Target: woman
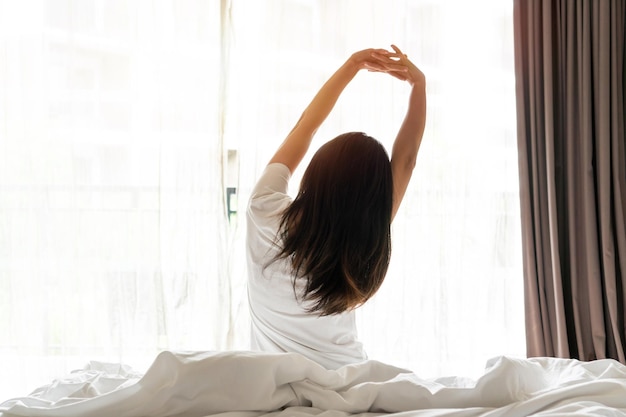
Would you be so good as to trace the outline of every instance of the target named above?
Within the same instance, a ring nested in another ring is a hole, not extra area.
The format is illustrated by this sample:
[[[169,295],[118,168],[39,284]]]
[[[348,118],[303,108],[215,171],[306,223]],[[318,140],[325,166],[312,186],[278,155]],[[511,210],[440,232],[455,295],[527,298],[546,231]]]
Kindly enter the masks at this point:
[[[390,255],[390,224],[402,200],[412,174],[425,125],[426,100],[424,74],[393,44],[393,51],[382,49],[368,49],[354,53],[326,82],[305,110],[295,126],[273,156],[253,190],[247,212],[248,289],[252,326],[252,349],[279,352],[298,352],[329,369],[368,359],[357,337],[354,309],[370,299],[381,285],[388,267]],[[340,135],[322,146],[313,157],[303,176],[298,194],[293,201],[286,193],[289,179],[305,155],[316,131],[329,114],[346,86],[361,69],[389,74],[410,84],[412,88],[407,113],[393,144],[390,161],[381,143],[363,133],[353,132]]]

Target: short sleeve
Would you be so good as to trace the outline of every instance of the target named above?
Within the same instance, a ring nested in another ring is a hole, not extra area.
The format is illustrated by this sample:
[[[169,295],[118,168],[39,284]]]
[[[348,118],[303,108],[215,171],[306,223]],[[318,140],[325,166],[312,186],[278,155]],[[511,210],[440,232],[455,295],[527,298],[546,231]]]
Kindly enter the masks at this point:
[[[292,199],[287,193],[291,173],[285,164],[278,163],[272,163],[267,166],[252,191],[249,201],[247,211],[249,226],[258,229],[259,232],[267,238],[274,238],[280,216],[286,207],[291,203]]]
[[[288,184],[291,174],[287,166],[281,163],[273,163],[266,166],[266,167],[261,176],[254,187],[250,197],[251,201],[262,197],[269,194],[279,193],[286,194],[288,189]]]

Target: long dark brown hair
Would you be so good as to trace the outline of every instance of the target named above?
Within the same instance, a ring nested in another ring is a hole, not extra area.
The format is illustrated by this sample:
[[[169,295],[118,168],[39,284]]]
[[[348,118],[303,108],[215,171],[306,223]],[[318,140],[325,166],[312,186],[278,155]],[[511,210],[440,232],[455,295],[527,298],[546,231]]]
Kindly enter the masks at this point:
[[[383,146],[376,140],[364,133],[350,132],[341,135],[323,145],[314,155],[303,176],[297,196],[283,213],[278,234],[278,242],[281,249],[275,259],[289,259],[293,268],[294,288],[296,293],[296,280],[305,279],[304,293],[299,295],[304,300],[313,302],[308,312],[323,315],[337,314],[357,307],[373,296],[382,284],[388,268],[391,251],[390,222],[391,224],[393,183],[389,157]]]

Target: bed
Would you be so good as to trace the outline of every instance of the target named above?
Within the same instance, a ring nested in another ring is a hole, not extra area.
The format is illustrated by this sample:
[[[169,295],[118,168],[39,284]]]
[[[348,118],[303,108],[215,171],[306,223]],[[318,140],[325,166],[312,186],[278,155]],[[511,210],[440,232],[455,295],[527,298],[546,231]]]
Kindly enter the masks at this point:
[[[499,357],[489,360],[483,375],[475,380],[459,377],[421,379],[412,372],[372,360],[330,371],[297,354],[276,354],[245,352],[167,352],[159,353],[145,374],[139,374],[126,365],[96,362],[40,387],[27,396],[6,400],[0,404],[0,417],[27,416],[77,416],[154,417],[159,416],[194,417],[215,416],[226,417],[291,416],[295,417],[382,416],[563,416],[576,415],[599,416],[626,416],[626,366],[614,360],[583,362],[571,359],[539,358],[526,359]]]

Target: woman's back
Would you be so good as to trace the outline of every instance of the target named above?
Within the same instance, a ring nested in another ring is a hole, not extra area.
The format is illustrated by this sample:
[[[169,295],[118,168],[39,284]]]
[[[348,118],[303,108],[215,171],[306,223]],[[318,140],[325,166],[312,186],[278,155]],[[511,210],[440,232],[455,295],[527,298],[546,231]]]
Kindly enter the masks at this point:
[[[290,172],[285,165],[276,163],[268,165],[253,191],[250,200],[247,213],[248,290],[252,324],[251,345],[254,350],[285,352],[298,352],[329,369],[334,369],[346,364],[358,362],[367,359],[362,345],[357,338],[354,310],[340,314],[321,316],[307,312],[311,305],[295,295],[301,294],[303,289],[302,280],[296,280],[294,285],[294,279],[288,259],[278,259],[272,262],[278,253],[279,249],[275,242],[282,214],[292,201],[287,194],[287,188]]]

